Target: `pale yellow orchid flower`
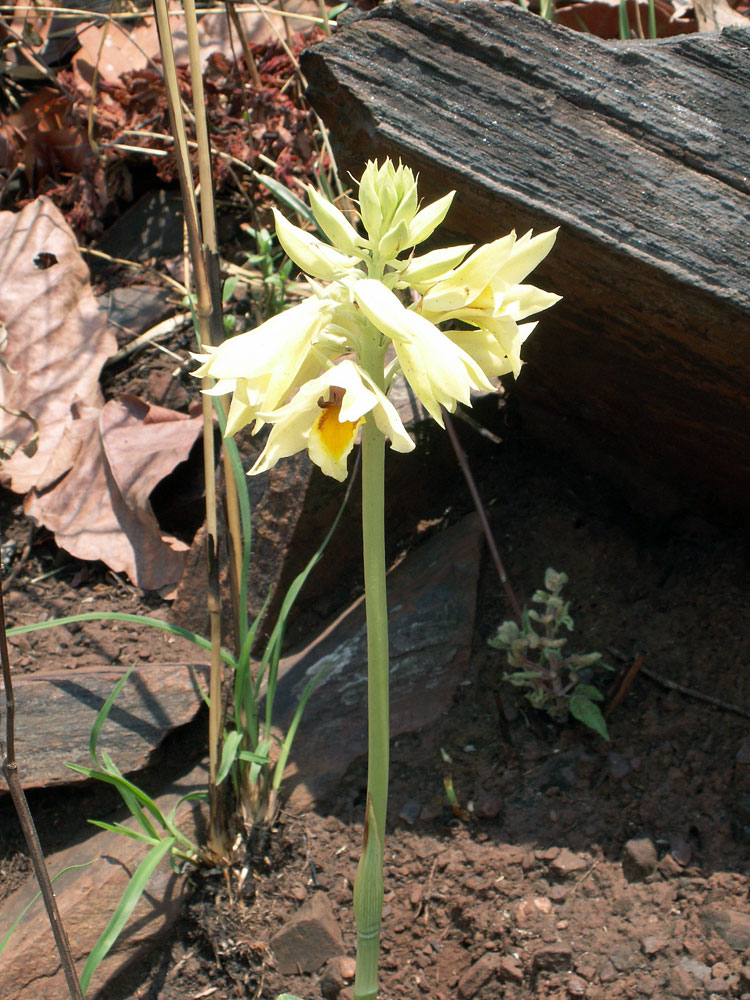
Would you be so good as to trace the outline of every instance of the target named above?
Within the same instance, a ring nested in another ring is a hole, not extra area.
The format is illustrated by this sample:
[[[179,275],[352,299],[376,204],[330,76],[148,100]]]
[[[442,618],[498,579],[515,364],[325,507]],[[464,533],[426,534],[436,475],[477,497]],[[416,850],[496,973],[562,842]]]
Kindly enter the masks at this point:
[[[269,470],[281,459],[307,449],[311,459],[327,475],[343,482],[347,475],[347,460],[356,440],[358,431],[366,415],[370,412],[380,432],[391,440],[391,448],[404,453],[413,450],[414,443],[407,433],[395,408],[370,377],[353,361],[346,359],[302,385],[290,402],[272,412],[260,414],[272,427],[266,446],[251,470],[253,474]]]
[[[460,310],[472,309],[496,315],[503,309],[504,303],[514,297],[513,289],[549,252],[554,244],[558,230],[554,229],[532,238],[530,232],[517,241],[514,232],[478,249],[455,270],[435,282],[424,295],[421,310],[426,315],[455,316]],[[547,305],[553,304],[559,297],[548,296]],[[523,286],[529,290],[535,286]]]

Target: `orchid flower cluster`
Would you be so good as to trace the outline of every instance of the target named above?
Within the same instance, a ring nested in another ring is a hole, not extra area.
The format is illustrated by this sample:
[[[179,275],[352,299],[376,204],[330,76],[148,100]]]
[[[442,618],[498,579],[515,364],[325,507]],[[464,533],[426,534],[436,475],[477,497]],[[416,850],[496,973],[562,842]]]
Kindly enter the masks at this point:
[[[537,323],[522,321],[554,304],[560,297],[522,281],[553,247],[557,230],[517,238],[514,232],[474,250],[470,243],[415,255],[415,248],[428,239],[445,218],[456,192],[420,208],[416,178],[410,168],[386,160],[382,165],[369,161],[359,183],[359,211],[365,235],[337,208],[310,186],[308,192],[314,218],[329,243],[298,227],[274,210],[277,237],[286,254],[307,276],[312,294],[298,305],[196,357],[201,364],[193,374],[217,380],[208,392],[215,395],[233,394],[225,428],[228,436],[251,424],[254,433],[271,424],[268,440],[250,473],[265,472],[282,459],[307,448],[311,459],[324,473],[340,481],[347,477],[347,460],[368,413],[396,452],[409,452],[415,447],[387,393],[396,377],[403,376],[428,413],[442,426],[441,407],[452,413],[458,403],[469,404],[471,390],[493,390],[492,378],[511,372],[517,377],[521,367],[520,348]]]

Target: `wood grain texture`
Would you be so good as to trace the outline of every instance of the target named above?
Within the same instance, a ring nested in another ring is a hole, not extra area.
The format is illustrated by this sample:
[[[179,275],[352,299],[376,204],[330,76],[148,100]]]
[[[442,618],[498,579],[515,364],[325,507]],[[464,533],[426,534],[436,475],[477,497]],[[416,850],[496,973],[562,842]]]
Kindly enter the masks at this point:
[[[425,198],[455,187],[458,193],[446,224],[452,236],[486,241],[510,229],[561,227],[560,240],[548,261],[534,274],[536,283],[561,293],[565,300],[546,315],[526,348],[527,364],[515,391],[532,429],[563,451],[570,450],[634,488],[659,485],[671,504],[731,518],[746,515],[750,506],[750,455],[746,396],[750,362],[750,146],[750,99],[750,30],[732,27],[717,35],[693,35],[654,42],[609,43],[529,16],[516,6],[466,0],[398,0],[345,24],[333,38],[305,52],[303,63],[312,102],[332,132],[343,167],[356,175],[368,157],[390,154],[419,169]]]

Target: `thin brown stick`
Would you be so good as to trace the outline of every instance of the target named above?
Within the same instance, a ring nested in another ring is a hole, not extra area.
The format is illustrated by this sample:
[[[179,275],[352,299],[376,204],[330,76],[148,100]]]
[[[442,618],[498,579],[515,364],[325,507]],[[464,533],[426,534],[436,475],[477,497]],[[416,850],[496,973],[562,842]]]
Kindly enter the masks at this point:
[[[211,647],[209,733],[209,827],[207,841],[208,852],[216,859],[225,858],[228,847],[228,837],[223,806],[224,798],[216,781],[220,758],[222,722],[221,715],[223,670],[221,656],[221,607],[219,581],[218,540],[213,423],[213,407],[210,397],[202,394],[205,491],[206,505],[206,551],[208,571],[207,601]],[[171,127],[175,144],[175,153],[182,196],[186,230],[196,289],[196,313],[202,345],[211,345],[215,302],[203,252],[203,239],[184,123],[180,110],[181,106],[170,23],[166,0],[153,0],[157,19],[157,25]],[[202,389],[210,388],[210,380],[202,378]]]
[[[15,704],[8,651],[2,586],[0,586],[0,656],[5,696],[6,718],[6,738],[4,743],[0,738],[0,751],[3,756],[2,770],[20,823],[45,905],[71,998],[75,1000],[84,1000],[82,994],[69,941],[57,907],[56,899],[38,835],[18,774],[15,752]]]
[[[256,62],[251,52],[246,33],[236,9],[235,4],[232,0],[226,0],[226,4],[229,22],[236,32],[241,45],[246,68],[250,75],[254,86],[259,89],[262,85]]]
[[[613,686],[613,690],[604,712],[605,720],[617,708],[625,696],[635,680],[643,665],[644,658],[643,654],[639,654],[632,664],[622,670]]]
[[[641,667],[640,673],[666,688],[677,692],[685,696],[717,707],[741,716],[745,718],[750,718],[750,711],[744,708],[690,688],[669,679],[645,667]]]
[[[466,481],[477,511],[492,559],[514,615],[520,624],[522,617],[522,612],[514,591],[509,581],[498,551],[485,509],[480,496],[469,465],[467,457],[458,439],[449,414],[443,410],[445,426],[462,472]]]

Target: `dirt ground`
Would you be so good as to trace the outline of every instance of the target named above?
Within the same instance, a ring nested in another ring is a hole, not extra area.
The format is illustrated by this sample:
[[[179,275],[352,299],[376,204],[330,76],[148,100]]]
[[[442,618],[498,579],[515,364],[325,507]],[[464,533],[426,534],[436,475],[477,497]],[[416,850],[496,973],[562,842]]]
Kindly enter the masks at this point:
[[[472,459],[510,577],[523,599],[540,585],[546,565],[565,570],[576,628],[570,645],[585,653],[598,648],[618,670],[643,652],[644,668],[663,680],[642,673],[609,720],[611,744],[578,725],[561,727],[526,709],[516,690],[503,683],[503,658],[485,642],[507,614],[491,562],[483,564],[472,664],[450,711],[433,726],[393,743],[381,986],[383,1000],[418,997],[526,1000],[533,998],[750,997],[750,900],[747,881],[750,834],[750,688],[746,542],[690,517],[659,525],[629,511],[615,492],[527,442],[510,406],[501,448],[478,444]],[[351,995],[350,961],[336,961],[308,975],[281,975],[268,942],[312,894],[324,893],[343,936],[343,954],[353,958],[352,884],[361,842],[366,770],[362,759],[351,765],[335,796],[304,816],[283,814],[267,843],[230,872],[195,877],[189,903],[172,936],[143,963],[107,987],[107,1000],[178,1000],[241,997],[274,998],[285,989],[309,1000]],[[10,590],[9,613],[21,621],[32,613],[70,611],[70,604],[167,613],[166,606],[117,582],[100,567],[82,568],[41,543]],[[70,795],[34,793],[31,802],[50,850],[82,835],[80,814],[104,818],[116,803],[97,789],[78,788]],[[35,669],[69,653],[72,668],[92,651],[129,661],[135,653],[158,655],[148,644],[163,641],[128,629],[125,640],[71,633],[69,646],[13,649],[20,669]],[[27,876],[28,866],[6,798],[0,802],[0,891],[3,895]],[[152,787],[202,753],[201,724],[170,739],[145,784]],[[435,499],[443,515],[434,532],[471,509],[467,492],[457,473],[453,495]],[[445,775],[451,776],[465,818],[455,815],[443,795]],[[664,685],[665,681],[719,700],[723,707]],[[56,558],[62,568],[55,576],[31,583]],[[4,497],[6,514],[16,501]]]

